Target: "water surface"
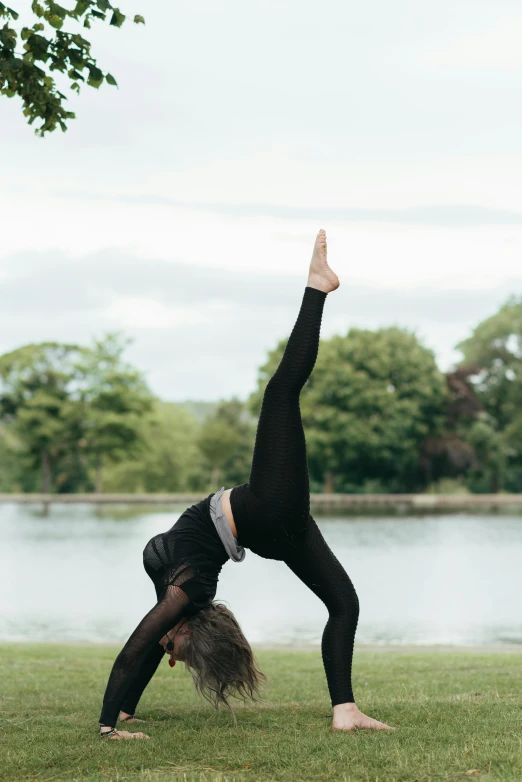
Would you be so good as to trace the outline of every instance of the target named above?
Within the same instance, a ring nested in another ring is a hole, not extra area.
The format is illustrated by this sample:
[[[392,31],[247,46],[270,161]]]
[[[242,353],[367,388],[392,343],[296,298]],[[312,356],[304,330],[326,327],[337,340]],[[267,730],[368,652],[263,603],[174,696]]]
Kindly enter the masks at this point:
[[[318,518],[321,531],[354,582],[360,600],[361,612],[356,641],[365,643],[444,644],[522,643],[522,516],[457,514],[440,516],[408,516],[388,518]],[[162,512],[158,509],[110,508],[100,513],[92,506],[53,506],[47,518],[37,508],[0,504],[0,640],[81,640],[110,642],[124,640],[154,603],[154,590],[141,565],[142,549],[151,536],[172,526],[184,508]],[[252,643],[318,643],[328,614],[322,603],[280,562],[262,560],[249,551],[243,563],[227,563],[223,569],[216,597],[228,602]]]

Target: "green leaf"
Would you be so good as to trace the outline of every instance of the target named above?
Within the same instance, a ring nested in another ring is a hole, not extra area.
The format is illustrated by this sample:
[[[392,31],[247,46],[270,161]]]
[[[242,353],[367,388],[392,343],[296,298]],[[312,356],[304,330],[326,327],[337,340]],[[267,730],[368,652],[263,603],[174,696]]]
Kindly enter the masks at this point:
[[[117,82],[113,76],[109,73],[107,73],[105,77],[107,83],[113,86],[118,86]]]
[[[88,63],[86,67],[88,68],[91,80],[92,79],[95,81],[103,81],[103,73],[99,68],[92,64]]]
[[[43,6],[38,3],[38,2],[34,1],[32,4],[32,10],[35,14],[35,15],[39,17],[43,17],[45,13],[45,10]]]
[[[134,23],[139,24],[145,24],[145,20],[143,16],[139,15],[135,15],[134,18]]]
[[[60,29],[63,25],[63,19],[59,16],[55,14],[50,14],[52,15],[47,16],[47,20],[52,27],[56,29]]]
[[[119,9],[114,9],[113,15],[110,22],[110,25],[114,26],[121,27],[123,23],[125,20],[126,16],[119,11]]]
[[[81,73],[74,68],[71,68],[68,72],[68,76],[73,80],[78,81],[78,80],[85,81],[85,80]]]
[[[71,40],[80,48],[90,49],[90,44],[88,40],[84,38],[79,34],[75,34],[71,36]]]
[[[8,29],[4,27],[0,32],[0,45],[3,45],[4,49],[8,49],[13,50],[16,46],[17,37],[15,31]]]
[[[89,86],[93,87],[97,89],[102,84],[104,77],[102,71],[98,68],[90,64],[86,64],[90,75],[87,82]]]
[[[86,11],[90,8],[91,4],[90,0],[78,0],[75,7],[74,12],[73,12],[75,16],[83,16]]]
[[[56,3],[48,1],[50,10],[52,14],[57,15],[64,19],[70,14],[70,11]]]

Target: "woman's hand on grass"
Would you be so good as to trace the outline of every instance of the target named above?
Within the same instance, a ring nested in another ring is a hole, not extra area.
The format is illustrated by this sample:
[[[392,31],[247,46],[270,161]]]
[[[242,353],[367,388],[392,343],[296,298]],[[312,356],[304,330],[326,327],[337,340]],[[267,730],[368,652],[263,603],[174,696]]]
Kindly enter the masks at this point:
[[[112,735],[107,740],[116,740],[139,739],[149,739],[151,737],[142,732],[138,732],[120,731],[118,730]]]
[[[109,736],[104,740],[118,740],[141,739],[150,739],[150,737],[142,732],[136,732],[122,731],[118,730]]]

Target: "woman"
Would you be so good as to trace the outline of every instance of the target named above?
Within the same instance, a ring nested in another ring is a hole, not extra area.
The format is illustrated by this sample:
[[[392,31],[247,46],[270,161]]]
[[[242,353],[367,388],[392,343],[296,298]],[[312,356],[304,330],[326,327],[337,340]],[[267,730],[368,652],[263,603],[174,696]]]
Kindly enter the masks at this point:
[[[321,230],[317,236],[300,311],[280,364],[266,387],[258,426],[249,483],[215,493],[185,511],[171,530],[150,540],[144,551],[144,565],[156,588],[158,602],[142,620],[115,661],[106,689],[100,721],[101,736],[108,739],[149,738],[143,734],[115,730],[119,714],[123,721],[133,721],[136,704],[166,651],[170,652],[170,665],[182,659],[192,673],[197,689],[216,705],[227,704],[231,695],[254,697],[264,676],[258,671],[249,645],[229,609],[213,602],[221,567],[230,558],[241,562],[246,547],[262,557],[281,560],[324,602],[330,614],[322,637],[322,653],[333,709],[333,730],[348,730],[359,728],[386,729],[390,727],[361,713],[355,704],[351,684],[351,663],[359,609],[357,595],[346,572],[330,550],[310,513],[309,485],[305,439],[300,415],[299,395],[314,366],[317,356],[323,307],[327,294],[340,287],[338,278],[328,266],[325,231]]]

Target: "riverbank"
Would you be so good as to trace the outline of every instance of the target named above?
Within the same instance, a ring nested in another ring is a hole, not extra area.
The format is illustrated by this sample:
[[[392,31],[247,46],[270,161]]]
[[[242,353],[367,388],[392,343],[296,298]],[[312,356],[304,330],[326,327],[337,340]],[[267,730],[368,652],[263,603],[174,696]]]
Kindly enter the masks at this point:
[[[311,506],[318,511],[333,512],[395,511],[434,512],[457,511],[476,511],[489,512],[504,509],[512,509],[522,513],[522,494],[312,494],[310,498]],[[112,505],[173,506],[182,509],[205,498],[209,492],[204,493],[110,494],[0,494],[0,504],[9,504],[38,505],[47,508],[52,505],[69,505],[88,504],[97,506]]]
[[[392,732],[331,733],[329,700],[319,650],[255,650],[260,664],[269,679],[259,704],[235,706],[237,728],[226,711],[215,713],[197,698],[190,678],[181,665],[171,669],[163,663],[144,696],[138,714],[146,720],[150,742],[102,742],[95,732],[101,697],[115,653],[115,647],[41,644],[0,644],[0,674],[2,683],[1,780],[62,780],[66,782],[135,782],[227,782],[231,781],[324,782],[328,780],[397,782],[439,780],[521,780],[520,733],[522,652],[470,650],[355,648],[354,683],[359,708],[397,728]]]

